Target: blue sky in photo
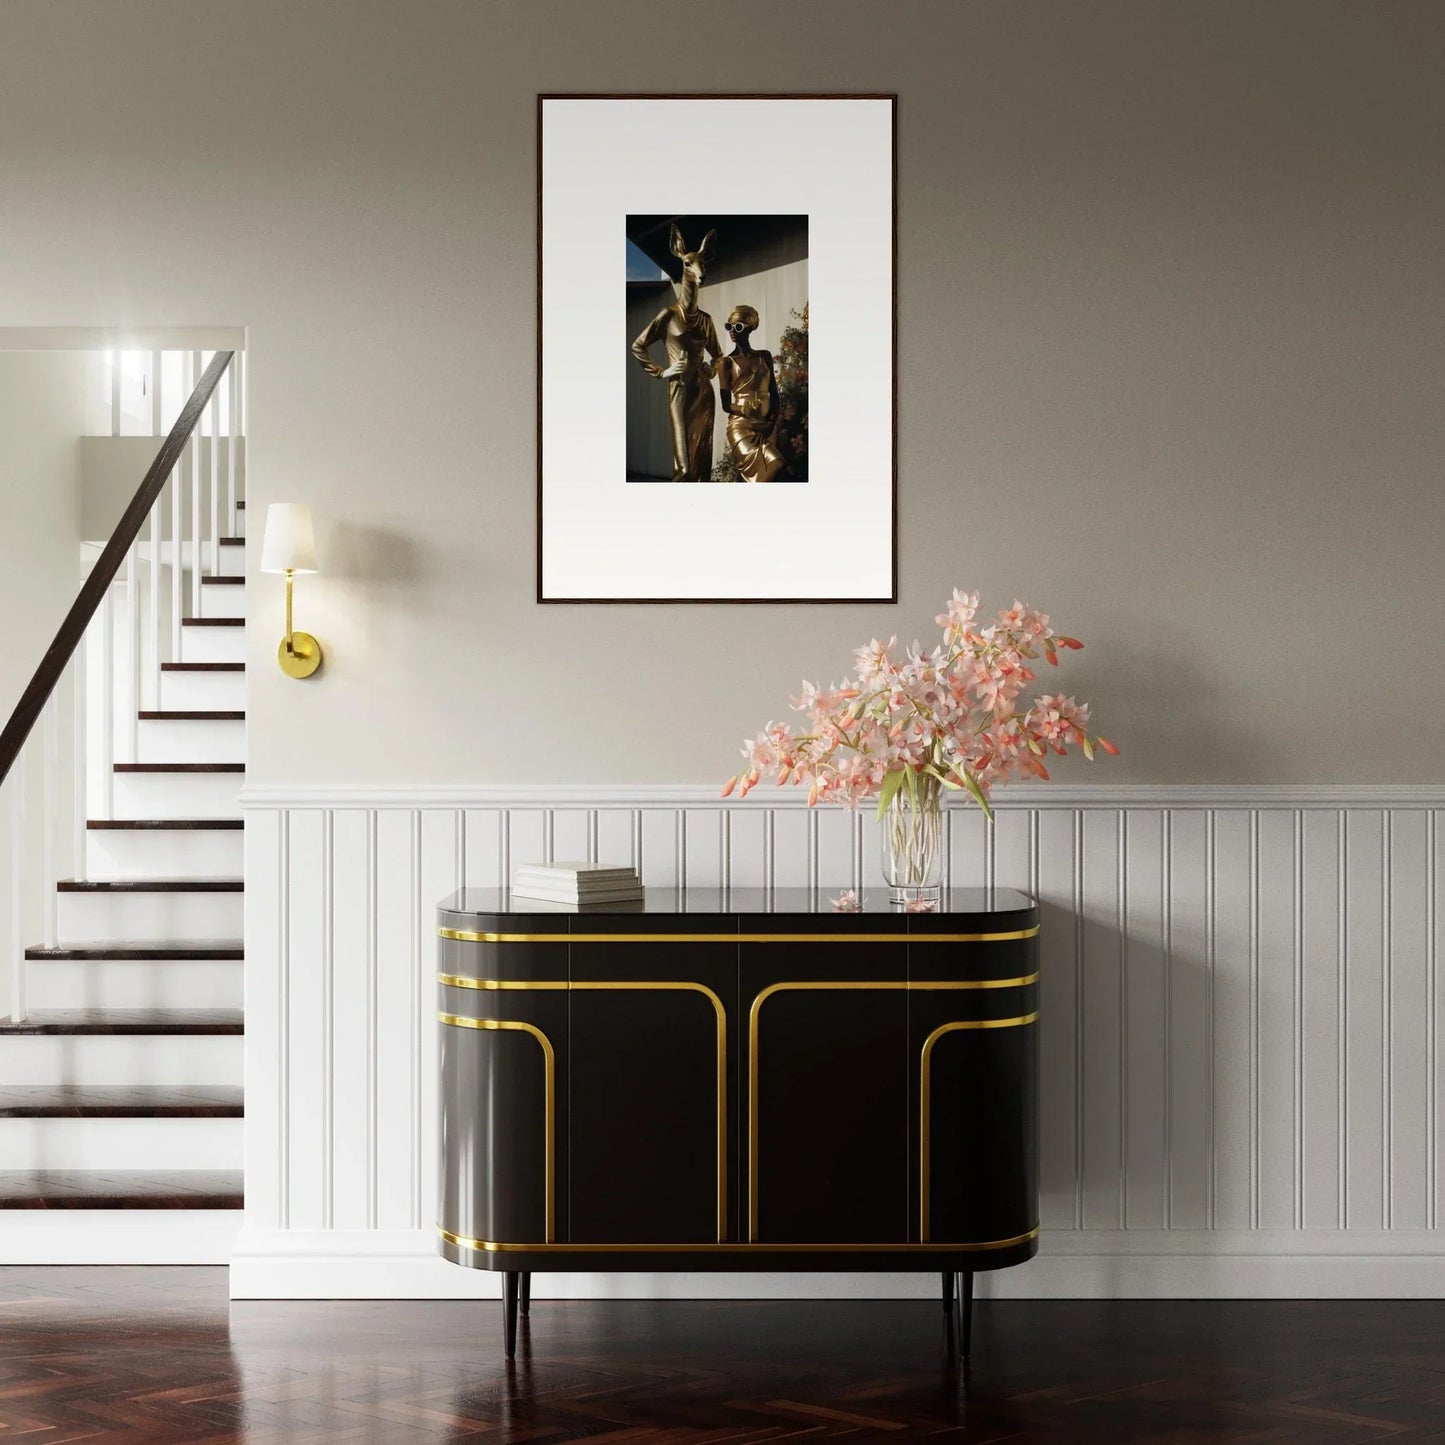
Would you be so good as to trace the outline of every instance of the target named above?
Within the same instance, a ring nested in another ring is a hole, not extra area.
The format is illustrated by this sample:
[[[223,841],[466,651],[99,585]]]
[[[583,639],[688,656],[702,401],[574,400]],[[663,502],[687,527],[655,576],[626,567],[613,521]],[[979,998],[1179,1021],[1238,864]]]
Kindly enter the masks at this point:
[[[630,239],[626,239],[626,280],[631,281],[651,281],[664,279],[665,273],[646,256]]]

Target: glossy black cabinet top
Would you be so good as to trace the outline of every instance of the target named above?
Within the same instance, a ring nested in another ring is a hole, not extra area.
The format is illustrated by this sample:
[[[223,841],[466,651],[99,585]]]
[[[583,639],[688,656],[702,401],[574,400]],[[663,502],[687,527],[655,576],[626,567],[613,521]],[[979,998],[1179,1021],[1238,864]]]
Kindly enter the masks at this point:
[[[882,886],[863,890],[861,912],[836,911],[832,902],[843,890],[775,889],[647,889],[644,901],[636,903],[571,906],[512,896],[510,890],[471,888],[455,893],[438,904],[443,926],[457,926],[452,919],[555,916],[658,918],[681,915],[710,918],[767,916],[816,920],[822,915],[843,923],[852,918],[866,917],[871,928],[887,917],[925,932],[929,920],[946,918],[953,926],[966,919],[1003,923],[1029,914],[1028,927],[1036,906],[1032,898],[1011,889],[960,889],[946,892],[936,912],[910,913],[890,905],[888,889]]]

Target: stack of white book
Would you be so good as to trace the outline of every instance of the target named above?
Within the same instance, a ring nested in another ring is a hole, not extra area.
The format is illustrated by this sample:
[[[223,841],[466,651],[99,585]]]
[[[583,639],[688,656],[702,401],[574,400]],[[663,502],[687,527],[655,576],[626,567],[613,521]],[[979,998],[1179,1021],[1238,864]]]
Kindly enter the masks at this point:
[[[639,901],[645,897],[638,873],[635,868],[560,862],[549,865],[522,865],[516,869],[512,886],[512,897],[572,905],[606,904]]]

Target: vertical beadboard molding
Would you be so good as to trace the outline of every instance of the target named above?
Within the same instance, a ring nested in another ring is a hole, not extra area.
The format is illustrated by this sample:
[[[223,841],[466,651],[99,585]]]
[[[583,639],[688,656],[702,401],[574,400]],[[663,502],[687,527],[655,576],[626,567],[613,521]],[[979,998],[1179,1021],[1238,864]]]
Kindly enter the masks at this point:
[[[1000,796],[992,828],[975,809],[952,808],[944,839],[953,886],[992,884],[1034,892],[1044,909],[1041,961],[1041,1257],[1025,1268],[988,1277],[982,1288],[1001,1296],[1445,1296],[1445,1236],[1441,1232],[1441,814],[1445,788],[1087,788],[1047,785]],[[638,865],[649,887],[877,887],[877,840],[869,819],[805,807],[788,791],[737,804],[700,787],[313,789],[247,789],[247,1221],[231,1270],[235,1297],[477,1297],[495,1294],[495,1277],[440,1262],[433,1243],[436,1037],[431,1018],[432,910],[456,886],[500,886],[518,863],[553,856]],[[896,1276],[571,1276],[548,1283],[580,1295],[931,1295],[933,1278]]]

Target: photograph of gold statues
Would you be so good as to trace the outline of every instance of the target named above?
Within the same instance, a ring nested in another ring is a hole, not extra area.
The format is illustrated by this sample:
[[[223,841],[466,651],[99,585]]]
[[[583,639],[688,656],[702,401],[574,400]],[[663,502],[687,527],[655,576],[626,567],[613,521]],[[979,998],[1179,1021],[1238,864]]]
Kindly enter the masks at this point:
[[[750,305],[735,306],[725,325],[734,349],[723,356],[712,317],[698,307],[698,297],[715,244],[716,231],[709,231],[696,250],[688,251],[681,229],[670,226],[670,251],[683,265],[676,300],[661,309],[631,345],[631,354],[649,375],[667,382],[674,482],[704,482],[712,479],[716,400],[712,382],[718,381],[733,460],[740,478],[748,483],[773,481],[783,469],[784,461],[773,441],[780,411],[772,354],[752,348],[751,335],[759,326],[759,313]],[[658,365],[651,348],[663,341],[667,365]]]

